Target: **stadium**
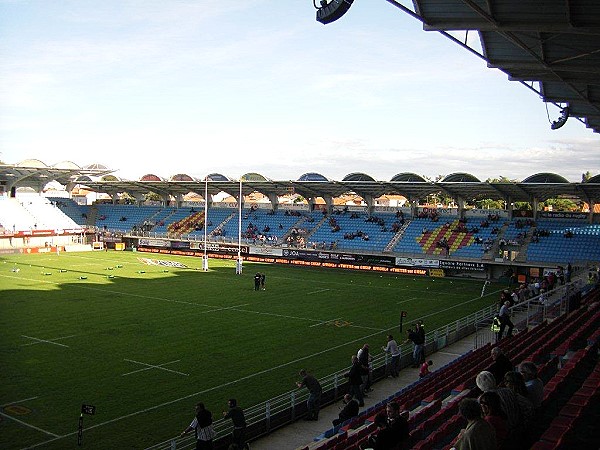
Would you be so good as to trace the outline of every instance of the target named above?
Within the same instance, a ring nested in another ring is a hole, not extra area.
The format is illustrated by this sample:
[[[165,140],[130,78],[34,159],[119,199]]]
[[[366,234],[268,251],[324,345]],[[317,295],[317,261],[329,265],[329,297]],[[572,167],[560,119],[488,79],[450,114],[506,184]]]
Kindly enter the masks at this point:
[[[336,181],[312,170],[309,161],[296,180],[274,180],[257,171],[235,177],[215,172],[196,178],[185,171],[163,175],[158,158],[155,170],[135,180],[119,178],[112,167],[68,161],[52,164],[42,159],[28,159],[0,166],[0,264],[1,272],[0,327],[2,362],[0,398],[0,447],[10,449],[118,448],[191,449],[201,444],[189,424],[200,401],[213,413],[214,449],[231,448],[237,428],[227,414],[229,399],[235,399],[245,414],[244,437],[252,449],[447,449],[460,447],[464,429],[471,426],[463,407],[485,392],[477,374],[495,367],[491,354],[505,354],[515,375],[532,366],[544,389],[535,405],[523,390],[518,422],[498,448],[593,449],[600,447],[597,423],[600,379],[599,346],[600,174],[588,174],[575,183],[558,173],[534,170],[521,181],[498,179],[480,180],[466,169],[432,180],[405,170],[384,181],[358,170]],[[561,116],[551,127],[557,130],[571,117],[598,131],[597,68],[597,13],[588,2],[570,2],[568,19],[554,13],[534,21],[522,2],[509,2],[511,11],[492,1],[485,9],[474,2],[419,1],[413,10],[391,0],[387,1],[452,40],[451,30],[477,29],[485,50],[480,56],[515,80],[538,81],[543,100],[561,107]],[[351,360],[368,343],[371,356],[360,389],[360,412],[333,425],[349,392],[357,393],[350,380]],[[388,447],[377,447],[378,419],[390,404],[397,404],[405,413],[408,433]],[[336,0],[315,5],[319,23],[340,20],[354,2]],[[309,420],[315,413],[306,371],[320,382],[317,420]],[[425,370],[415,350],[418,344],[434,366]],[[391,336],[398,342],[399,354],[384,350]],[[420,327],[426,331],[421,345],[411,333]],[[549,11],[560,7],[547,1]]]

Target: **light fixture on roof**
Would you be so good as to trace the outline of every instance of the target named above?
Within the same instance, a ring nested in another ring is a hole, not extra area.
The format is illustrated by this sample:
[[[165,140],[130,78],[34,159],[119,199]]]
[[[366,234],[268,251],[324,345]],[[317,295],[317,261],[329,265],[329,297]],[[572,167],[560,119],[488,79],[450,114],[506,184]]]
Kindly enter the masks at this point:
[[[323,24],[328,24],[340,18],[348,11],[354,0],[320,0],[320,7],[317,7],[316,0],[313,0],[313,6],[317,9],[316,18],[317,21]]]
[[[561,116],[555,121],[551,123],[551,129],[554,130],[561,128],[567,121],[569,117],[570,113],[570,110],[568,106],[561,110]]]

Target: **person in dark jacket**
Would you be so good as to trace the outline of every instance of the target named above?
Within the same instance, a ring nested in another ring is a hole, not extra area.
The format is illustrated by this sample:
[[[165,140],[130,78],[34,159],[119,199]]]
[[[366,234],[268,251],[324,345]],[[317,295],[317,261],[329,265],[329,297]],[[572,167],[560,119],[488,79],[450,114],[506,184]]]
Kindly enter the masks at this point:
[[[246,422],[244,412],[237,404],[237,400],[232,398],[228,400],[229,411],[224,411],[222,416],[226,419],[231,418],[233,425],[233,442],[237,445],[240,450],[249,448],[245,441],[246,429]]]
[[[304,369],[301,369],[299,373],[302,378],[302,381],[296,383],[299,388],[306,387],[309,392],[309,396],[307,402],[308,414],[305,420],[318,420],[318,416],[320,407],[320,403],[322,392],[322,387],[318,380]]]
[[[503,382],[505,374],[510,371],[513,371],[514,369],[513,365],[506,355],[503,353],[502,349],[498,347],[494,347],[491,351],[491,357],[493,361],[491,365],[487,370],[493,374],[497,385],[499,385]]]
[[[352,365],[349,372],[343,375],[349,379],[350,387],[350,392],[358,402],[359,406],[360,407],[364,406],[364,399],[363,394],[361,389],[362,379],[362,366],[356,355],[352,355]]]
[[[345,394],[343,400],[344,406],[340,412],[337,419],[332,420],[334,427],[341,424],[349,419],[357,416],[359,412],[359,405],[357,400],[353,399],[352,395],[348,394]]]

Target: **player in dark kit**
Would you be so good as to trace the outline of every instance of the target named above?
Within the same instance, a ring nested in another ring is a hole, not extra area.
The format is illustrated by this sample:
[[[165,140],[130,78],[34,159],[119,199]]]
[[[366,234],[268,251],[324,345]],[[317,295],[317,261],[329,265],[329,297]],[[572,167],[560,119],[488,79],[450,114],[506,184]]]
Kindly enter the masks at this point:
[[[260,290],[261,279],[261,275],[260,273],[256,273],[254,277],[254,290],[256,291]]]

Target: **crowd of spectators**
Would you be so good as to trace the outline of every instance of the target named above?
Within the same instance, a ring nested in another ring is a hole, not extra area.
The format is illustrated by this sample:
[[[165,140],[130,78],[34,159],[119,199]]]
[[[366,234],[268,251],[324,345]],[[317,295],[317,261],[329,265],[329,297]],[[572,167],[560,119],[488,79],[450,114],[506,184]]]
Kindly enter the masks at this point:
[[[307,230],[303,228],[295,227],[294,226],[285,240],[287,245],[291,247],[300,248],[306,248],[306,238]]]
[[[418,213],[416,217],[423,219],[429,219],[433,222],[438,222],[439,218],[438,212],[434,209],[424,209]]]

